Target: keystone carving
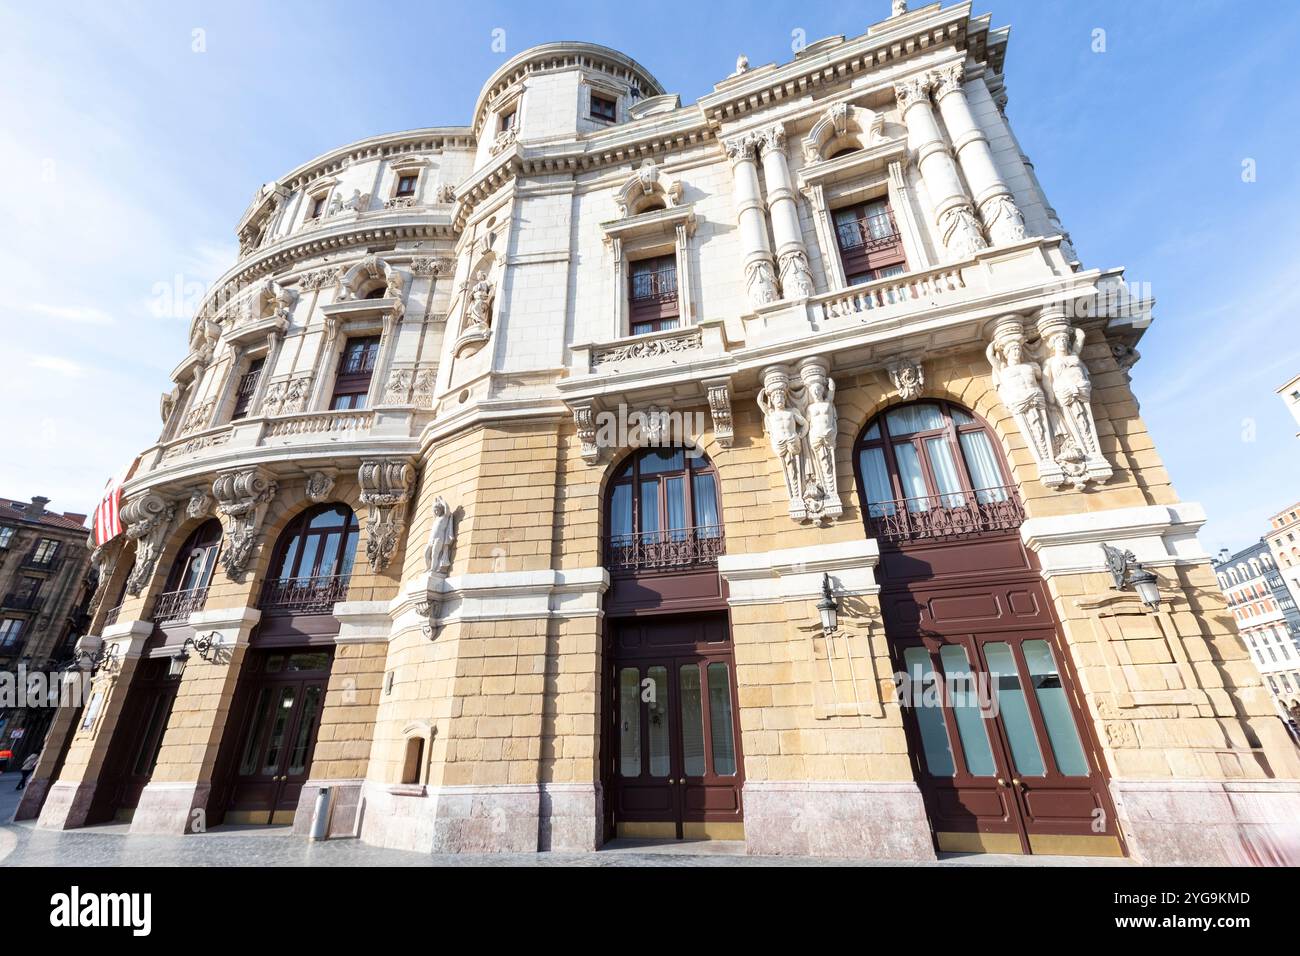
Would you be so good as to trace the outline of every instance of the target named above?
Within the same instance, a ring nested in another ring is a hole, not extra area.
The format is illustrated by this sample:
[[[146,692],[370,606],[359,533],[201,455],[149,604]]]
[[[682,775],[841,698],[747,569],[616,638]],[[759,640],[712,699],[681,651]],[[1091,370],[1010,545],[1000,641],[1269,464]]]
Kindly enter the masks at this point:
[[[731,448],[734,440],[733,420],[729,380],[723,379],[705,382],[715,438],[722,448]]]
[[[390,562],[405,526],[406,510],[415,478],[415,470],[409,459],[366,459],[361,464],[357,475],[361,489],[360,500],[369,509],[366,520],[367,556],[371,569],[377,573],[384,571]]]
[[[887,371],[900,399],[904,401],[910,401],[920,397],[923,391],[925,378],[923,361],[919,360],[907,359],[901,359],[890,363],[887,367]]]
[[[314,502],[322,502],[329,499],[335,484],[335,473],[331,470],[318,470],[313,472],[308,476],[306,484],[306,493],[309,499]]]
[[[216,511],[223,520],[225,527],[226,544],[222,551],[221,561],[228,577],[236,578],[245,572],[259,538],[267,507],[277,491],[277,483],[258,467],[219,474],[213,484],[213,495],[216,500]]]
[[[147,492],[129,501],[122,507],[121,516],[127,538],[136,542],[135,562],[127,582],[127,593],[133,596],[139,596],[151,577],[175,514],[175,506],[156,492]]]

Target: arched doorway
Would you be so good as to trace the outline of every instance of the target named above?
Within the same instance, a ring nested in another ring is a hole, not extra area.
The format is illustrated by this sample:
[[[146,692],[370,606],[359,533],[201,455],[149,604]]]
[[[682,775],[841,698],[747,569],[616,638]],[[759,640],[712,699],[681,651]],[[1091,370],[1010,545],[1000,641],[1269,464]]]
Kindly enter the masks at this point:
[[[605,494],[605,565],[612,579],[606,605],[602,760],[605,787],[607,836],[677,838],[740,838],[743,834],[741,795],[743,776],[730,623],[716,559],[726,549],[716,472],[706,456],[688,448],[645,448],[618,463]]]
[[[329,503],[311,507],[295,517],[278,537],[258,601],[262,616],[252,635],[235,702],[221,759],[221,777],[227,781],[220,798],[224,821],[241,823],[291,823],[309,774],[331,670],[338,623],[332,612],[335,603],[346,600],[359,537],[359,526],[355,513],[345,504]]]
[[[913,764],[939,850],[1117,855],[1123,852],[1100,757],[1042,576],[1018,535],[1024,511],[995,436],[980,418],[955,403],[927,400],[890,407],[866,425],[855,446],[855,465],[867,532],[880,542],[881,607],[899,687]]]

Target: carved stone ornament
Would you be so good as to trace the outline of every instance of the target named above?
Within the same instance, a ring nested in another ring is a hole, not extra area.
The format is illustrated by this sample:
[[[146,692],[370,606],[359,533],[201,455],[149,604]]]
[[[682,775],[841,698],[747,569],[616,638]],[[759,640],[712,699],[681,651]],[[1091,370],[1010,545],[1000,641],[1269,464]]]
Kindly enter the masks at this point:
[[[146,492],[123,505],[120,516],[125,529],[126,538],[136,542],[135,562],[127,582],[127,594],[138,596],[150,580],[175,514],[175,506],[156,492]]]
[[[924,388],[925,379],[924,366],[922,360],[901,359],[890,363],[887,367],[888,374],[900,399],[904,401],[911,401],[921,396]]]
[[[661,201],[666,208],[679,205],[682,194],[681,183],[663,178],[662,172],[653,159],[646,158],[640,166],[621,186],[615,196],[622,218],[638,214],[648,202],[655,200]]]
[[[630,360],[650,358],[700,349],[704,346],[702,334],[698,329],[688,334],[635,342],[593,352],[592,365],[596,367],[616,365]]]
[[[93,547],[94,536],[92,532],[87,541],[87,546],[93,548],[90,560],[91,567],[95,577],[95,589],[87,609],[88,617],[93,618],[101,606],[106,595],[119,558],[123,549],[122,541],[110,541],[99,547]]]
[[[1023,216],[1012,198],[1004,193],[992,197],[981,204],[980,213],[992,244],[999,245],[1017,242],[1026,238],[1026,230]]]
[[[601,450],[597,442],[596,410],[593,403],[587,402],[572,405],[571,407],[584,461],[593,465],[599,462],[601,455]]]
[[[367,556],[371,569],[378,574],[388,567],[405,526],[406,509],[415,479],[415,470],[408,458],[389,459],[369,459],[362,461],[358,471],[358,479],[361,489],[360,500],[368,509],[366,521]]]
[[[451,267],[451,261],[445,258],[423,257],[418,257],[411,260],[410,267],[412,275],[424,277],[432,277],[449,272]]]
[[[330,499],[335,483],[335,473],[331,470],[316,470],[309,475],[306,482],[306,493],[309,499],[314,502],[322,502]]]
[[[806,253],[801,249],[792,249],[781,254],[779,258],[780,284],[787,297],[793,299],[808,298],[816,293]]]
[[[1060,438],[1061,443],[1074,446],[1070,456],[1071,463],[1083,459],[1082,477],[1061,465],[1076,487],[1082,487],[1090,480],[1104,481],[1112,475],[1112,467],[1102,454],[1091,404],[1092,385],[1089,371],[1081,356],[1085,338],[1084,330],[1072,327],[1064,309],[1048,308],[1041,312],[1037,322],[1043,354],[1041,360],[1045,390],[1049,400],[1054,431]]]
[[[436,496],[433,508],[433,520],[424,555],[427,574],[446,574],[451,568],[451,546],[455,540],[454,519],[453,511],[442,496]]]
[[[412,387],[412,404],[420,408],[431,408],[433,403],[433,395],[436,383],[436,369],[431,367],[426,367],[416,370]]]
[[[412,369],[394,369],[390,374],[383,396],[382,405],[409,405],[414,373]]]
[[[970,258],[980,251],[988,247],[988,243],[984,236],[979,222],[972,207],[965,203],[952,206],[944,211],[939,219],[942,241],[951,261],[959,261]]]
[[[745,268],[747,292],[752,306],[757,307],[778,301],[780,293],[772,263],[767,258],[756,258],[747,263]]]
[[[764,417],[764,430],[781,468],[789,500],[789,514],[796,520],[827,520],[843,513],[838,491],[835,457],[838,422],[834,401],[835,384],[828,374],[828,362],[820,357],[801,360],[793,373],[787,366],[771,366],[763,371],[763,386],[758,393],[757,402]]]
[[[709,407],[712,420],[714,436],[720,446],[724,448],[732,447],[734,439],[734,429],[729,380],[723,379],[705,382]]]
[[[277,492],[277,483],[262,469],[255,467],[221,473],[214,481],[212,489],[218,515],[222,518],[225,526],[225,545],[221,553],[221,561],[226,574],[235,579],[246,571],[259,538],[267,507]]]
[[[908,11],[907,0],[892,0],[891,9],[891,16],[899,16],[907,13]]]
[[[193,490],[187,502],[185,512],[188,519],[197,519],[206,517],[211,511],[213,500],[211,496],[205,489],[200,488]]]
[[[904,114],[914,105],[929,102],[929,96],[933,83],[933,78],[927,75],[910,78],[895,84],[894,89],[896,98],[899,108]]]

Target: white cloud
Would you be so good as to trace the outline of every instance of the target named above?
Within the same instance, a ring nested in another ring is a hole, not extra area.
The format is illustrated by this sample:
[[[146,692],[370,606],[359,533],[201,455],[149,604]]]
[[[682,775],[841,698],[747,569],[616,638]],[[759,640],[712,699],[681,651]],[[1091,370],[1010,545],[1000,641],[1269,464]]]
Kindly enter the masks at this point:
[[[86,370],[74,362],[57,356],[41,355],[35,355],[31,359],[29,364],[34,368],[52,371],[71,378],[80,378]]]
[[[86,306],[62,306],[36,302],[7,303],[5,308],[20,312],[32,313],[79,324],[102,325],[113,325],[115,321],[112,315],[100,309]]]

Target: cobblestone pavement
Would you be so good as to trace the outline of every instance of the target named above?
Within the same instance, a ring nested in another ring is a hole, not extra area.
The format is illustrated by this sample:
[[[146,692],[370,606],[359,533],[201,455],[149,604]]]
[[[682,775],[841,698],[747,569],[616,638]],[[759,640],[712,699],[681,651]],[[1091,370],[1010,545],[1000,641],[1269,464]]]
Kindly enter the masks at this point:
[[[663,843],[622,840],[594,853],[464,854],[439,856],[378,848],[351,839],[315,843],[293,835],[289,827],[218,827],[207,833],[185,836],[131,836],[125,824],[113,824],[66,831],[36,831],[33,821],[0,825],[0,866],[171,866],[176,867],[237,866],[644,866],[693,867],[742,866],[982,866],[997,865],[1062,866],[1132,865],[1128,861],[1056,857],[1026,857],[995,855],[950,855],[936,864],[914,861],[886,862],[870,860],[745,856],[742,844],[733,842]],[[17,804],[16,773],[0,775],[0,820],[9,821]]]

